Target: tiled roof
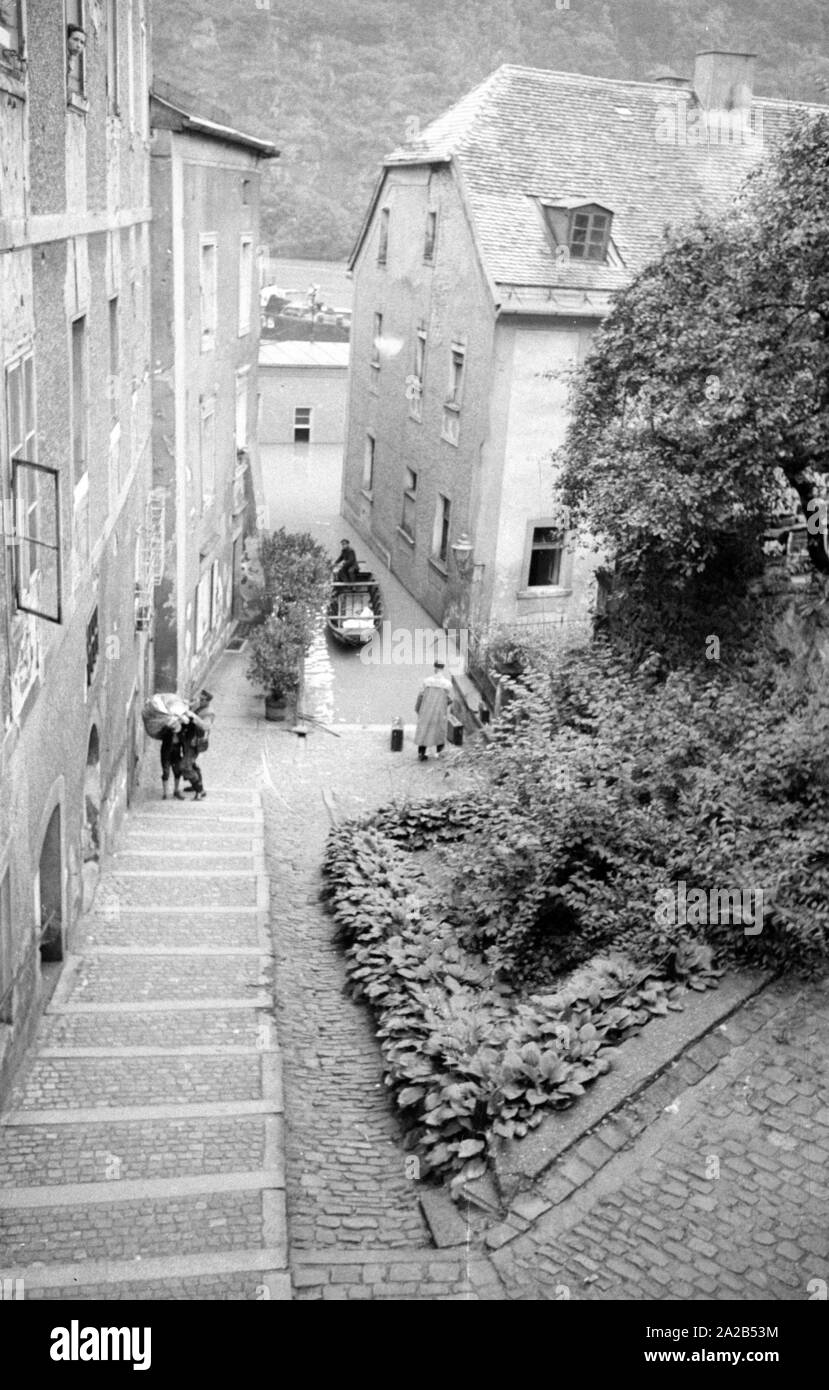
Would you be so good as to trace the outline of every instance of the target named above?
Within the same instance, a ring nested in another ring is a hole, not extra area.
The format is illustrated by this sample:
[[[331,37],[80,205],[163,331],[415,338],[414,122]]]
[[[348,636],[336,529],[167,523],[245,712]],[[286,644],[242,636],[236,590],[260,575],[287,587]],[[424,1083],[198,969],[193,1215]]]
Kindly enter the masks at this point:
[[[261,135],[239,131],[234,125],[231,117],[221,109],[165,81],[156,80],[151,91],[151,120],[153,125],[162,124],[176,130],[190,131],[194,133],[209,136],[228,143],[250,148],[264,158],[278,157],[279,152],[273,144]]]
[[[759,145],[767,149],[800,111],[828,109],[755,97],[751,110],[762,122],[762,140],[750,143],[666,144],[664,108],[695,99],[687,89],[654,83],[615,80],[505,65],[385,161],[387,166],[453,160],[460,174],[486,269],[495,284],[615,290],[658,253],[664,227],[689,222],[699,210],[713,211],[726,205],[757,158]],[[572,261],[568,269],[557,267],[537,200],[559,203],[573,199],[599,202],[613,210],[612,239],[623,263],[622,268]]]

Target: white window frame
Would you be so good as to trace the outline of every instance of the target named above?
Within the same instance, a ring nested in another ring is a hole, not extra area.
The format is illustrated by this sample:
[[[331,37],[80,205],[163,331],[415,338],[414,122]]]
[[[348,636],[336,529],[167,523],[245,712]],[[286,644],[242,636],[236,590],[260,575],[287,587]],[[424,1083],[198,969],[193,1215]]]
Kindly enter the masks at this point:
[[[293,443],[310,444],[312,440],[313,407],[307,406],[295,406],[293,410],[293,426],[292,424]],[[296,435],[297,429],[307,429],[308,431],[308,440],[297,440]],[[300,416],[307,417],[307,419],[300,420]]]
[[[86,0],[64,0],[64,42],[66,85],[66,98],[69,105],[77,105],[83,110],[87,109],[87,88],[86,49],[70,61],[67,44],[69,24],[75,25],[82,29],[88,40],[89,36],[87,23]],[[74,65],[74,79],[78,85],[76,90],[71,84],[73,63]]]
[[[424,239],[423,260],[425,264],[434,264],[436,248],[437,222],[438,218],[437,209],[428,209]]]
[[[452,499],[444,494],[438,493],[436,503],[432,539],[431,558],[434,563],[443,567],[448,566],[449,541],[451,518]]]
[[[34,351],[31,347],[6,363],[4,374],[4,393],[6,417],[6,440],[10,469],[16,459],[37,463],[37,402]],[[17,582],[20,593],[28,592],[37,577],[38,565],[32,563],[32,554],[25,554],[25,546],[20,540],[17,551]],[[30,492],[28,502],[18,507],[21,514],[14,519],[17,536],[30,535],[30,520],[34,518],[33,535],[39,536],[39,499],[36,495],[32,502]],[[12,438],[11,380],[16,379],[17,407],[15,413],[20,423],[17,438]],[[27,412],[26,370],[28,365],[30,374],[31,420]]]
[[[373,495],[374,470],[376,457],[376,437],[370,431],[366,433],[364,453],[362,483],[362,492],[370,499]]]
[[[401,520],[399,530],[408,541],[414,543],[416,536],[416,520],[418,472],[406,465],[404,476],[403,503]]]
[[[200,302],[200,339],[202,352],[215,350],[218,318],[218,239],[216,233],[204,233],[199,236],[199,280]],[[209,250],[212,254],[210,260],[210,271],[206,275],[206,262],[205,253]]]
[[[385,207],[380,210],[377,261],[378,266],[386,266],[388,263],[388,251],[390,216],[390,207]]]
[[[105,30],[106,61],[105,66],[107,114],[113,117],[120,116],[119,34],[119,25],[118,12],[119,0],[106,0],[105,14],[104,18]]]
[[[235,378],[235,413],[234,428],[235,446],[237,451],[247,451],[249,436],[248,426],[249,368],[246,367],[237,371]]]
[[[239,256],[239,280],[238,291],[239,295],[238,312],[238,336],[245,336],[251,332],[251,309],[253,289],[254,245],[253,237],[249,234],[244,234],[240,237]]]
[[[200,407],[199,458],[200,463],[199,474],[201,491],[200,505],[202,513],[212,504],[216,493],[216,395],[211,395],[201,399]]]
[[[522,584],[518,596],[522,598],[536,598],[570,592],[572,573],[572,549],[567,531],[563,529],[556,518],[540,517],[528,521],[522,570]],[[559,557],[558,569],[555,582],[551,584],[531,584],[530,579],[533,554],[540,549],[557,550]],[[555,532],[560,538],[560,544],[534,543],[535,532],[549,530]]]
[[[0,862],[0,1027],[13,1023],[14,967],[14,952],[11,868],[9,863]]]
[[[456,341],[451,344],[450,353],[449,378],[447,387],[446,406],[459,410],[462,406],[466,369],[466,348],[464,344]]]

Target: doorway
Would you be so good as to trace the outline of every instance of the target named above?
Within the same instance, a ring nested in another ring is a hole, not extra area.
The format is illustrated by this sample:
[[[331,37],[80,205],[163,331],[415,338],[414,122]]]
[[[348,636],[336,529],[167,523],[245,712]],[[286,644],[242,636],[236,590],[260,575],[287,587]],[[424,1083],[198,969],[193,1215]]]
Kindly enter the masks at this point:
[[[51,815],[44,838],[37,872],[34,883],[35,913],[40,932],[40,955],[42,967],[54,965],[63,960],[63,874],[61,807],[56,805]]]

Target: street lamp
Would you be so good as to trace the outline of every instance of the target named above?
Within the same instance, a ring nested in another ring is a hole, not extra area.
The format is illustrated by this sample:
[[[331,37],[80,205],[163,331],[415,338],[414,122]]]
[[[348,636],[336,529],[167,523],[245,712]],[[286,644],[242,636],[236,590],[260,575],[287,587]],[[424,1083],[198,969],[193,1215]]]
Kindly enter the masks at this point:
[[[473,557],[474,547],[468,535],[464,531],[451,546],[451,549],[459,575],[463,578],[469,577],[473,568]]]

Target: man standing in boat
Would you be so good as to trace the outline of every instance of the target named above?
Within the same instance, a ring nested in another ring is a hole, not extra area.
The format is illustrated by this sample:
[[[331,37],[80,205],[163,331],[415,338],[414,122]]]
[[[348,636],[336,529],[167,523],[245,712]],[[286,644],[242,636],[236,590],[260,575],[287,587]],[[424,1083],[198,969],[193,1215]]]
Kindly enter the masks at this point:
[[[352,547],[347,537],[341,540],[341,552],[335,564],[335,579],[340,582],[352,582],[358,580],[360,571],[355,552]]]
[[[438,757],[442,752],[447,738],[447,719],[452,697],[452,685],[444,673],[444,663],[436,660],[434,664],[434,675],[425,678],[414,707],[418,717],[415,738],[420,762],[426,760],[428,747],[435,746]]]

